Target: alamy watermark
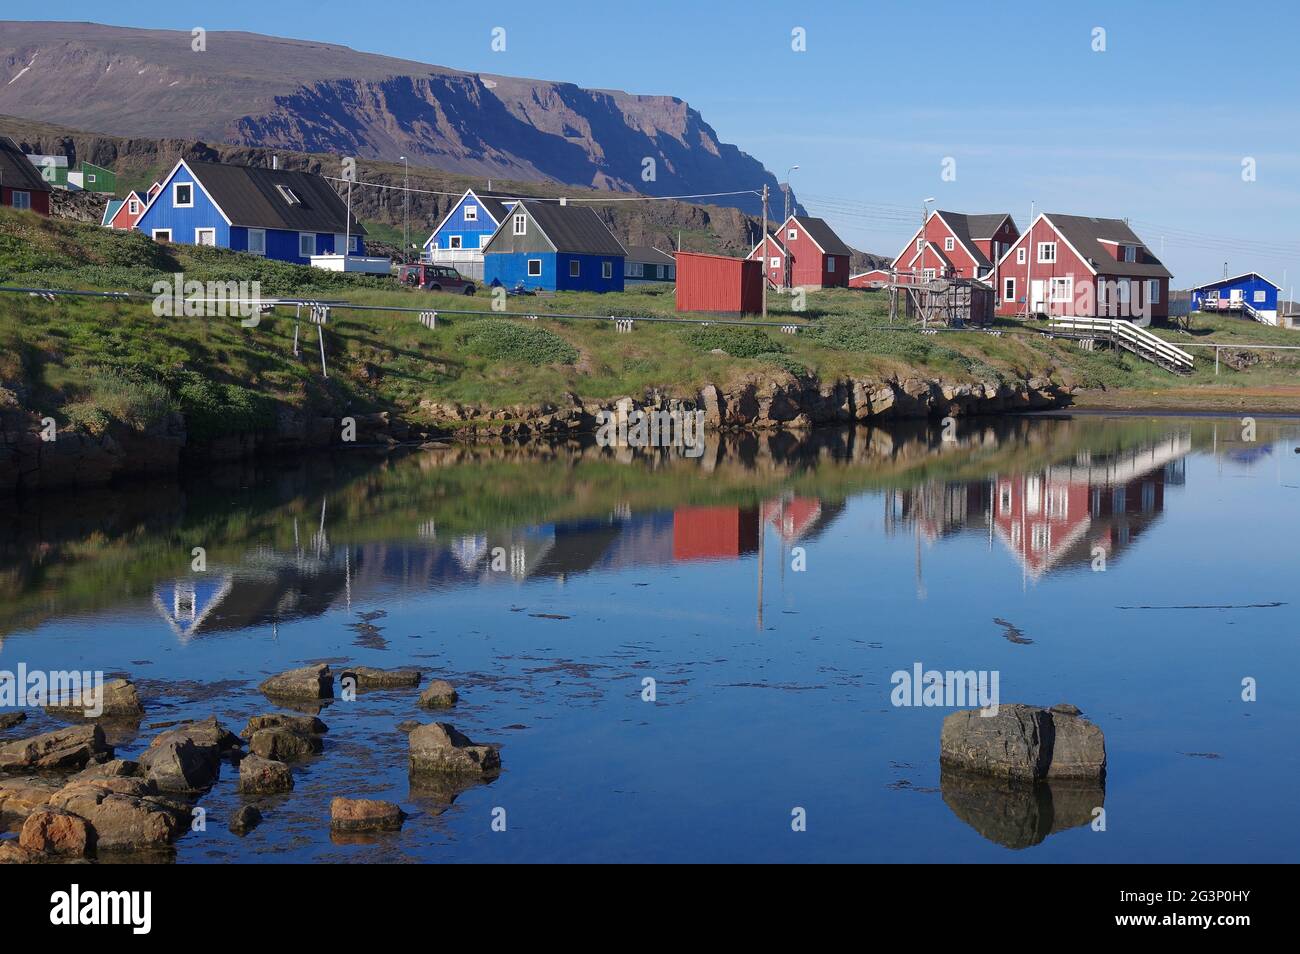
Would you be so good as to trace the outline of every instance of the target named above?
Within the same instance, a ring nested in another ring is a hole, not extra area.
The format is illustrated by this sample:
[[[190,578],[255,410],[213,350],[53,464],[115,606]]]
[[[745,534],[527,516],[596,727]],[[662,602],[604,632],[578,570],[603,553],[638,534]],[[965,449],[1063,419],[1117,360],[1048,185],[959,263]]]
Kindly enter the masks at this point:
[[[208,281],[186,280],[183,273],[174,273],[171,281],[159,280],[151,286],[154,297],[152,310],[155,317],[236,317],[244,320],[245,326],[252,327],[256,325],[264,309],[260,281]]]
[[[598,426],[596,437],[598,445],[604,447],[655,448],[679,447],[683,449],[683,457],[700,457],[704,452],[704,410],[685,411],[675,410],[646,411],[642,410],[623,411],[602,409],[595,415]]]
[[[103,714],[104,692],[104,675],[102,671],[59,671],[29,670],[25,663],[20,663],[16,671],[0,670],[0,708],[41,708],[80,709],[87,718],[95,718]]]
[[[891,682],[894,687],[890,696],[892,704],[897,707],[938,707],[961,708],[977,706],[982,717],[996,716],[999,710],[999,671],[951,671],[925,670],[921,662],[916,662],[911,670],[898,670],[891,675]]]

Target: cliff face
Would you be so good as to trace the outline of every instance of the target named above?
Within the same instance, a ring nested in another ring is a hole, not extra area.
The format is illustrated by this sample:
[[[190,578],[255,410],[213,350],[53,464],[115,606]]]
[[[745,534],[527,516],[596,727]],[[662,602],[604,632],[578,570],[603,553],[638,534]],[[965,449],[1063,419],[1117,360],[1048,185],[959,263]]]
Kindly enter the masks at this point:
[[[74,127],[154,138],[189,138],[243,145],[394,161],[404,154],[417,163],[456,173],[528,182],[548,182],[663,195],[777,187],[775,177],[737,147],[722,143],[700,113],[678,98],[586,89],[567,83],[471,73],[354,51],[345,47],[238,33],[208,33],[205,51],[193,51],[191,34],[72,23],[5,22],[0,27],[0,112]],[[757,213],[757,197],[738,197],[717,202]],[[654,160],[654,178],[644,177],[646,159]]]

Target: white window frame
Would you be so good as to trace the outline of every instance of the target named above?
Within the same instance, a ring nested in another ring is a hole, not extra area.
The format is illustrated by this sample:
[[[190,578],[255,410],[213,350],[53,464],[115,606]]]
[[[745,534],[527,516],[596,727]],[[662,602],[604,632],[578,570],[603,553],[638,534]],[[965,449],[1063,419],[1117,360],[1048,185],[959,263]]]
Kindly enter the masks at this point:
[[[97,179],[96,174],[90,173],[86,173],[86,181],[91,184],[96,183]]]
[[[467,222],[478,222],[478,207],[473,204],[466,204],[463,209],[463,219]]]
[[[580,259],[571,259],[569,263],[569,278],[577,278],[581,277]]]
[[[933,268],[923,268],[922,273],[923,281],[933,281],[936,277],[936,270]]]
[[[493,237],[489,233],[485,233],[479,235],[479,245],[480,249],[485,248]]]
[[[200,227],[194,229],[194,243],[196,246],[206,244],[201,241],[201,235],[210,233],[212,237],[211,247],[216,247],[216,229],[209,227]]]
[[[266,229],[259,229],[249,228],[247,231],[247,252],[250,254],[264,257],[266,253]],[[260,248],[254,248],[254,236],[260,236]]]
[[[519,236],[526,235],[527,229],[527,216],[523,213],[518,213],[513,216],[512,227],[513,235]]]
[[[299,232],[299,258],[309,258],[316,255],[316,250],[318,246],[317,234],[312,232]],[[309,238],[311,243],[311,248],[309,252],[304,252],[304,246]]]
[[[1003,283],[1003,301],[1016,301],[1016,279],[1013,277],[1005,277]]]
[[[1161,299],[1160,284],[1158,279],[1148,279],[1147,284],[1148,304],[1159,304]]]
[[[1023,246],[1017,249],[1017,259],[1016,257],[1017,264],[1025,264],[1027,257],[1027,249]]]
[[[781,260],[778,256],[774,256],[770,258],[769,267],[772,269],[776,269],[781,267]]]
[[[128,200],[128,212],[132,215],[137,215],[139,212],[139,199],[133,198]]]
[[[173,244],[172,229],[169,228],[165,229],[152,229],[151,238],[156,242],[160,242],[164,241],[158,237],[163,234],[167,236],[165,240],[166,244]]]
[[[194,208],[195,187],[193,182],[177,182],[173,184],[173,195],[172,204],[174,208]],[[184,187],[189,188],[189,201],[183,204],[179,199],[179,188]]]
[[[955,241],[953,237],[949,236],[944,238],[944,252],[950,252],[955,250]]]
[[[1037,256],[1036,260],[1038,264],[1055,264],[1057,260],[1057,244],[1054,240],[1050,242],[1039,242],[1037,245]],[[1047,256],[1050,249],[1050,257]]]
[[[796,241],[798,238],[798,232],[796,228],[791,228],[787,230],[787,240],[792,241]]]
[[[1050,278],[1049,287],[1049,302],[1054,303],[1070,303],[1073,299],[1073,275],[1055,276]],[[1063,293],[1058,295],[1057,291],[1058,287],[1063,289]]]
[[[1130,304],[1132,298],[1131,293],[1131,286],[1128,278],[1118,278],[1115,283],[1116,293],[1116,302],[1120,307],[1125,308]]]
[[[1136,255],[1137,251],[1136,246],[1130,245],[1122,246],[1122,261],[1131,263],[1136,262]]]
[[[23,190],[11,190],[11,207],[17,210],[31,210],[31,195],[29,191]]]
[[[1266,291],[1262,290],[1257,290],[1253,292],[1253,302],[1260,304],[1266,303],[1267,297]],[[1158,289],[1158,284],[1156,284],[1155,280],[1150,280],[1154,286]],[[1156,301],[1157,299],[1152,298],[1152,301]]]
[[[915,246],[915,250],[919,252],[923,249],[925,241],[923,237],[916,238]]]
[[[276,188],[288,205],[297,205],[301,204],[301,200],[291,188],[286,185],[281,184],[277,184]]]
[[[644,277],[644,264],[635,262],[625,262],[625,276],[631,278],[639,278]]]
[[[458,235],[449,236],[449,249],[462,249],[463,247],[462,236]]]
[[[528,259],[526,266],[527,275],[530,277],[540,277],[542,274],[542,259]]]
[[[607,260],[602,262],[602,279],[609,280],[613,278],[613,268],[612,261]]]

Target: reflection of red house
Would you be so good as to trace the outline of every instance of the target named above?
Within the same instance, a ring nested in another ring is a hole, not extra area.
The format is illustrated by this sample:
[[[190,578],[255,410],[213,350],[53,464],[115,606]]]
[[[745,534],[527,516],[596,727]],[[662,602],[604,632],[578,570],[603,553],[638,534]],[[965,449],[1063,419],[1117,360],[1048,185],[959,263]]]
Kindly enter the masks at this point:
[[[815,498],[800,498],[796,497],[783,501],[778,500],[765,502],[762,506],[762,515],[765,522],[772,524],[784,541],[789,542],[799,539],[809,528],[813,526],[822,512],[822,502]]]
[[[994,524],[1003,541],[1017,556],[1032,576],[1037,577],[1046,571],[1085,534],[1091,521],[1089,485],[1085,482],[1054,482],[1045,474],[997,477],[994,502]]]
[[[743,509],[736,507],[688,507],[675,510],[673,521],[673,560],[734,559],[744,554],[756,552],[758,548],[759,518],[757,508]]]

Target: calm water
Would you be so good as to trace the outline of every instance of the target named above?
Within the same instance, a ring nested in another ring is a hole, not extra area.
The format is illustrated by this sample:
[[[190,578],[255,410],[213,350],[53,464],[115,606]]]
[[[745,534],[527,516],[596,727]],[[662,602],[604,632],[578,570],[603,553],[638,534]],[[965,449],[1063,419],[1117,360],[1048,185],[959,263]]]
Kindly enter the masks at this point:
[[[965,424],[951,443],[936,430],[849,431],[716,442],[700,460],[611,454],[584,447],[450,449],[381,460],[362,456],[208,474],[204,481],[0,503],[0,668],[99,669],[135,679],[149,709],[139,732],[120,734],[119,756],[135,756],[166,721],[215,714],[237,732],[249,715],[275,710],[255,689],[267,674],[312,661],[418,668],[457,684],[462,704],[444,717],[477,741],[501,744],[502,776],[448,798],[408,787],[402,720],[428,720],[413,691],[373,692],[325,707],[325,753],[296,767],[293,794],[259,802],[266,821],[242,839],[224,825],[239,800],[231,767],[205,799],[209,829],[182,837],[176,860],[495,861],[596,860],[1293,861],[1300,849],[1297,662],[1300,501],[1300,424],[1260,418],[1254,442],[1233,419],[1084,418]],[[1104,792],[1044,796],[966,785],[939,772],[937,738],[946,709],[892,707],[890,675],[920,663],[927,669],[998,670],[1002,702],[1075,703],[1105,731],[1110,765]],[[328,799],[337,794],[397,800],[411,815],[401,833],[343,845],[328,837]],[[4,740],[60,725],[37,710]],[[1087,807],[1105,801],[1107,831],[1091,831]],[[207,549],[207,573],[189,571],[194,546]],[[1258,679],[1258,702],[1241,701],[1244,678]],[[793,808],[807,810],[807,832],[791,831]],[[490,828],[496,807],[506,809],[507,832]],[[642,701],[643,679],[655,679],[656,701]]]

